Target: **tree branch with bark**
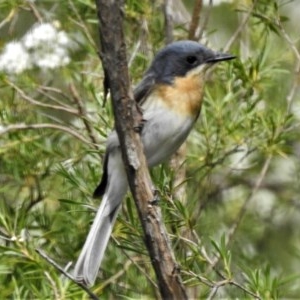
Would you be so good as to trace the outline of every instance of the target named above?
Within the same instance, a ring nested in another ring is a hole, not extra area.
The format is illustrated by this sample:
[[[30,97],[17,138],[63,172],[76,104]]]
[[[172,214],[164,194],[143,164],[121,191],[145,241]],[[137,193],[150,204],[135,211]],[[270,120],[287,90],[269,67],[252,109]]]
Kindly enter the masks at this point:
[[[160,209],[157,205],[156,197],[153,191],[146,160],[143,151],[143,146],[139,135],[135,129],[139,124],[142,117],[134,100],[132,91],[130,87],[130,81],[128,73],[123,27],[123,1],[119,0],[106,1],[104,0],[96,0],[97,10],[100,26],[101,59],[106,76],[106,81],[110,90],[114,112],[116,129],[120,142],[123,159],[127,175],[129,185],[138,211],[145,237],[145,243],[149,253],[153,267],[157,277],[159,289],[163,299],[187,299],[186,293],[180,276],[180,272],[172,251],[169,238],[161,217]]]

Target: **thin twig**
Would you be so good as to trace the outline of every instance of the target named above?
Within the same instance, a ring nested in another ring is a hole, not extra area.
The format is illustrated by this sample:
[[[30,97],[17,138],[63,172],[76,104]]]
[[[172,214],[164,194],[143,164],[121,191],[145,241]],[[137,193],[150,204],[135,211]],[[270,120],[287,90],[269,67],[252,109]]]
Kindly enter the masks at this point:
[[[257,1],[258,0],[254,0],[252,6],[250,9],[244,17],[244,18],[237,29],[231,37],[227,43],[224,48],[224,52],[228,51],[234,42],[235,42],[239,35],[244,29],[256,5]]]
[[[69,88],[74,101],[77,105],[78,110],[81,118],[88,133],[90,139],[96,150],[99,150],[99,147],[97,145],[99,144],[95,135],[92,127],[88,119],[86,110],[81,100],[78,92],[73,84],[70,84]]]
[[[97,47],[94,40],[92,35],[90,33],[86,25],[86,21],[83,21],[83,20],[80,13],[79,13],[78,9],[75,4],[74,6],[74,1],[69,0],[68,2],[71,8],[79,21],[73,20],[75,24],[79,25],[82,29],[90,43],[95,49],[96,51],[97,49]]]
[[[277,23],[277,25],[279,28],[281,32],[283,37],[286,41],[295,55],[296,59],[296,61],[294,73],[294,78],[293,83],[289,92],[286,98],[287,104],[288,105],[287,110],[287,114],[291,113],[291,108],[292,104],[297,88],[299,85],[300,65],[300,52],[299,52],[297,47],[285,30],[282,25],[282,24],[278,18]]]
[[[60,125],[48,123],[44,123],[30,124],[18,123],[20,124],[15,124],[9,125],[5,127],[0,128],[0,136],[9,132],[18,130],[37,129],[54,129],[66,132],[75,137],[81,141],[89,145],[91,144],[91,142],[81,135],[68,127]]]
[[[99,288],[96,289],[102,290],[109,285],[114,283],[120,277],[124,275],[132,263],[132,261],[131,260],[127,260],[123,265],[122,269],[121,269],[117,272],[116,272],[110,277],[101,284]]]
[[[84,284],[80,282],[75,280],[72,275],[67,272],[60,266],[51,258],[45,253],[41,249],[37,248],[34,250],[51,265],[55,268],[66,277],[69,279],[81,288],[89,295],[91,299],[95,300],[99,300],[99,298]]]
[[[214,284],[212,281],[207,278],[204,277],[194,272],[189,270],[190,271],[182,271],[182,273],[187,275],[191,276],[194,281],[195,277],[197,279],[202,283],[206,285],[211,288],[213,288]]]
[[[14,7],[9,13],[6,18],[3,19],[0,23],[0,30],[3,27],[13,19],[17,11],[16,7],[15,9]]]
[[[242,290],[246,293],[252,296],[256,299],[260,300],[262,298],[261,297],[244,287],[232,279],[228,279],[215,267],[216,265],[215,260],[211,259],[208,255],[204,247],[201,247],[201,253],[206,260],[210,266],[215,272],[222,280],[223,281],[215,283],[214,287],[210,294],[213,297],[209,299],[212,299],[220,286],[227,284],[233,285]]]
[[[200,15],[203,5],[203,1],[201,0],[196,0],[194,5],[192,17],[190,24],[188,35],[188,38],[191,40],[196,40],[196,32],[199,25]]]
[[[43,96],[57,104],[63,106],[65,105],[65,102],[63,102],[57,98],[57,97],[53,95],[54,91],[48,90],[44,88],[39,87],[35,90]],[[55,91],[57,94],[65,99],[70,102],[72,102],[72,98],[71,100],[66,94],[64,94],[61,90],[60,93],[59,93]],[[53,90],[55,90],[54,88]]]
[[[25,210],[27,212],[29,212],[35,205],[39,203],[45,199],[43,195],[39,181],[39,179],[40,177],[34,176],[35,186],[36,191],[37,189],[37,194],[38,194],[33,200],[32,198]],[[44,176],[45,174],[44,172],[41,177]],[[46,173],[48,173],[47,170]]]
[[[66,99],[71,102],[71,98],[68,96],[70,95],[68,95],[58,88],[49,86],[41,85],[39,85],[38,88],[39,91],[44,91],[56,93],[59,95],[60,95]]]
[[[232,241],[234,235],[240,224],[242,219],[245,214],[250,201],[257,192],[259,189],[266,175],[270,165],[272,159],[272,155],[269,155],[266,160],[262,168],[258,178],[251,192],[244,202],[243,205],[240,210],[238,216],[236,220],[232,225],[229,231],[227,245],[229,245]]]
[[[229,283],[229,284],[233,285],[242,290],[246,293],[254,297],[254,298],[259,300],[260,298],[261,300],[261,297],[249,290],[244,287],[238,283],[234,281],[231,280]]]
[[[113,240],[122,252],[134,265],[149,281],[156,289],[158,288],[157,284],[153,281],[149,274],[144,270],[137,264],[136,259],[133,258],[129,256],[125,250],[121,247],[121,245],[118,240],[114,237],[112,237]]]
[[[213,0],[209,0],[209,4],[206,12],[204,16],[203,15],[203,20],[202,24],[200,28],[199,35],[198,33],[197,39],[198,41],[201,40],[201,39],[206,28],[209,20],[210,15],[213,5]]]
[[[216,282],[202,276],[201,276],[194,272],[189,270],[190,271],[184,271],[182,272],[199,280],[199,281],[212,289],[207,299],[213,299],[213,298],[216,294],[218,289],[222,286],[227,285],[231,285],[235,286],[243,291],[248,294],[252,296],[256,299],[261,299],[260,296],[259,296],[246,288],[232,279],[226,279],[226,278],[223,274],[218,271],[217,273],[221,278],[222,280]],[[212,261],[211,259],[207,257],[207,254],[205,257],[210,264]]]
[[[165,44],[168,44],[172,42],[173,40],[173,27],[174,27],[172,14],[171,3],[172,0],[165,0],[164,3],[164,10],[165,28]]]
[[[136,44],[134,48],[133,49],[132,53],[128,62],[128,67],[130,68],[134,60],[135,59],[141,45],[141,40],[139,39]]]
[[[49,104],[42,103],[34,99],[28,95],[20,88],[10,81],[6,81],[6,83],[12,87],[12,88],[18,92],[21,97],[22,98],[32,104],[38,106],[53,109],[63,111],[70,113],[74,115],[79,115],[79,113],[78,111],[66,106],[51,105]]]
[[[54,299],[60,299],[59,294],[57,288],[55,284],[55,282],[50,275],[48,271],[45,271],[44,273],[45,275],[49,281],[53,291],[54,295]]]
[[[219,286],[214,286],[211,290],[209,296],[208,294],[207,300],[212,300],[215,296],[218,290]]]
[[[26,2],[30,8],[30,10],[31,10],[38,21],[38,22],[42,23],[43,22],[43,18],[34,4],[32,0],[27,0]]]

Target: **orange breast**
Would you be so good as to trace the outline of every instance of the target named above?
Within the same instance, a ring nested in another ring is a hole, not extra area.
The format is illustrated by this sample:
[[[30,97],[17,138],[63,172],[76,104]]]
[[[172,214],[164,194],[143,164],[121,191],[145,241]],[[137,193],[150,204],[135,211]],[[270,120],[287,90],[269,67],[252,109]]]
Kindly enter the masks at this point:
[[[184,77],[176,77],[172,85],[160,85],[156,91],[160,99],[164,99],[164,104],[171,110],[181,115],[197,117],[200,112],[202,101],[203,92],[204,84],[204,79],[202,75],[196,74],[191,74]]]

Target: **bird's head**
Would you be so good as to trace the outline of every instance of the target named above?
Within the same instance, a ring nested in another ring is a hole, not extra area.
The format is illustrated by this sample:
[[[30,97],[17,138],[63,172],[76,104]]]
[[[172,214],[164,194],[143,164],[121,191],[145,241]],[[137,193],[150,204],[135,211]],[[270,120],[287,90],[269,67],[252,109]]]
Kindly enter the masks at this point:
[[[215,63],[235,58],[235,56],[225,53],[215,52],[196,42],[186,40],[184,41],[178,41],[170,44],[157,53],[152,63],[144,75],[142,81],[137,86],[134,91],[135,100],[140,103],[144,101],[145,97],[152,91],[159,86],[171,86],[177,83],[182,82],[181,86],[185,86],[184,90],[186,91],[192,89],[201,93],[203,89],[204,73],[209,67]]]
[[[191,74],[202,74],[206,71],[208,67],[215,63],[235,58],[235,56],[225,53],[215,52],[196,42],[187,40],[185,41],[178,41],[170,44],[158,52],[147,72],[150,75],[154,77],[155,83],[171,84],[176,77],[184,77]]]

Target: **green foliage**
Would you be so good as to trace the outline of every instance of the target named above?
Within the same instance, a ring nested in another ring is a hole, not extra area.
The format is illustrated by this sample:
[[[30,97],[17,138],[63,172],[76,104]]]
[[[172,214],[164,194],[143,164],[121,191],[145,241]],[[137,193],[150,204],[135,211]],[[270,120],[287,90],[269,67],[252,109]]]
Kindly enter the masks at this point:
[[[233,1],[212,7],[205,34],[212,48],[221,49],[241,29],[227,51],[239,57],[234,61],[218,65],[208,76],[201,117],[188,141],[187,152],[182,168],[186,168],[186,176],[177,182],[178,172],[166,164],[150,171],[157,190],[164,219],[190,298],[263,299],[296,298],[299,294],[299,182],[299,103],[298,80],[300,69],[300,55],[297,49],[297,18],[293,12],[300,8],[297,1],[260,1]],[[102,81],[103,73],[98,55],[98,24],[94,0],[71,0],[66,1],[0,1],[0,34],[2,46],[14,39],[18,40],[39,20],[52,23],[69,34],[74,43],[70,51],[71,61],[68,65],[46,71],[35,67],[16,75],[0,73],[0,271],[1,299],[88,299],[86,292],[62,275],[34,250],[41,249],[63,267],[77,259],[99,202],[90,197],[99,181],[106,137],[113,126],[113,113],[109,101],[104,105]],[[91,290],[104,299],[115,298],[142,299],[157,298],[158,291],[155,277],[143,240],[143,232],[132,200],[128,195],[117,222],[96,284]],[[164,45],[165,24],[160,2],[131,0],[126,2],[125,10],[126,20],[124,24],[132,82],[138,82],[156,51]],[[174,39],[186,39],[188,27],[175,23]],[[180,199],[178,192],[183,187],[186,199]],[[194,7],[192,1],[183,1],[190,10]],[[201,16],[206,16],[208,9],[204,6]]]

